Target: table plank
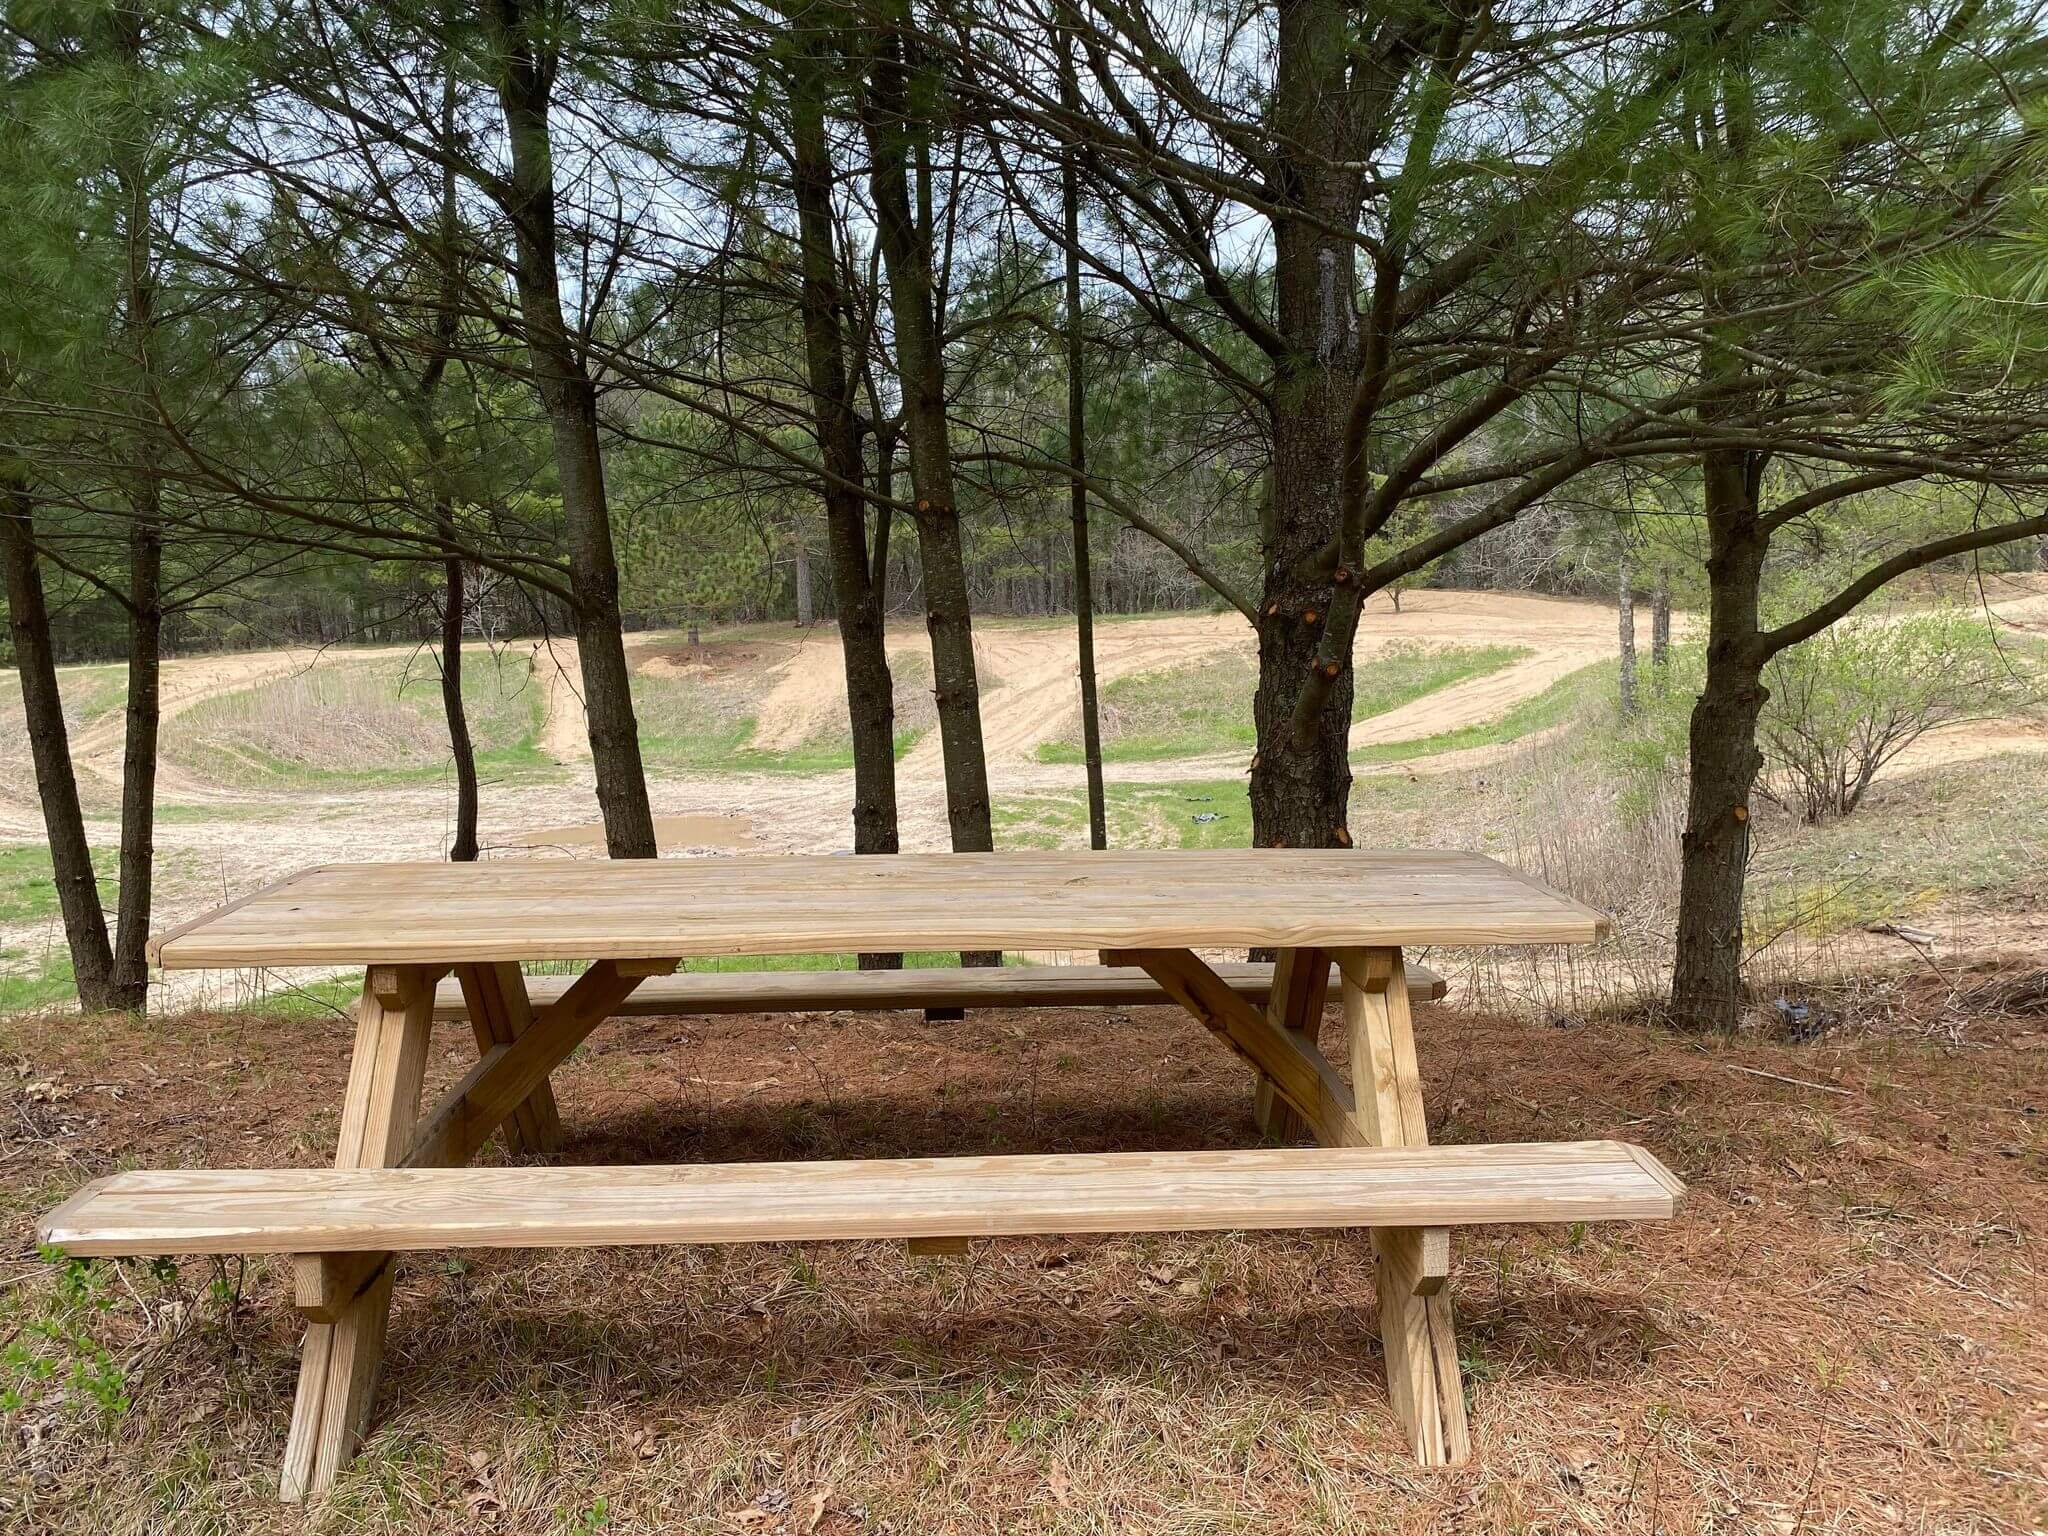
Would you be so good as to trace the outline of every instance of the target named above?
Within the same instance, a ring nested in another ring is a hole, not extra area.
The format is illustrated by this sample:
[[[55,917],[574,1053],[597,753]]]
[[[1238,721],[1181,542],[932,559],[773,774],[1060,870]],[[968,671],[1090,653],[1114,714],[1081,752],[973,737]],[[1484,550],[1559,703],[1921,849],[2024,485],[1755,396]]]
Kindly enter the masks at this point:
[[[632,861],[541,859],[458,863],[338,865],[312,869],[168,933],[152,947],[152,958],[171,970],[238,966],[623,959],[817,951],[1580,943],[1605,933],[1603,915],[1482,855],[1464,852],[1243,849],[717,858]]]
[[[292,1253],[1085,1233],[1664,1219],[1674,1214],[1683,1186],[1643,1150],[1610,1141],[1412,1148],[1323,1148],[947,1157],[850,1161],[593,1168],[520,1167],[379,1171],[324,1170],[142,1171],[118,1174],[88,1186],[44,1219],[39,1235],[70,1254]]]

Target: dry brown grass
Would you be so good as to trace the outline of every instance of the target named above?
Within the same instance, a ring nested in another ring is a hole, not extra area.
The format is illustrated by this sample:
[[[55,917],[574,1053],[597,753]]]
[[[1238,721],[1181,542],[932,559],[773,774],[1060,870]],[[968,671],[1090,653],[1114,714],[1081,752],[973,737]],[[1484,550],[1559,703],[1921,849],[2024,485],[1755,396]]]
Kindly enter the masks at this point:
[[[0,1279],[0,1335],[51,1316],[72,1316],[121,1371],[133,1406],[110,1421],[62,1376],[28,1387],[0,1450],[0,1528],[9,1532],[270,1531],[998,1532],[1433,1531],[2025,1532],[2042,1526],[2048,1487],[2048,1352],[2040,1340],[2048,1038],[2026,987],[2004,989],[1998,1016],[1936,1024],[1945,1001],[1903,979],[1885,1030],[1840,1029],[1815,1046],[1691,1042],[1618,1021],[1566,1029],[1425,1009],[1422,1031],[1431,1118],[1445,1141],[1619,1135],[1646,1143],[1693,1183],[1682,1218],[1665,1226],[1481,1230],[1457,1241],[1456,1293],[1478,1453],[1469,1468],[1434,1474],[1411,1466],[1387,1408],[1363,1235],[1098,1238],[980,1243],[966,1261],[913,1260],[882,1243],[416,1257],[404,1265],[375,1434],[340,1489],[306,1517],[270,1502],[293,1382],[295,1326],[278,1266],[251,1267],[231,1301],[209,1294],[202,1264],[167,1282],[132,1264],[102,1283],[108,1308],[66,1311],[26,1235],[33,1212],[92,1174],[120,1165],[319,1163],[333,1136],[347,1037],[335,1024],[215,1015],[168,1022],[0,1020],[0,1142],[12,1250]],[[556,1079],[577,1162],[1248,1144],[1253,1136],[1242,1069],[1181,1016],[1162,1010],[982,1015],[936,1027],[908,1015],[630,1021],[604,1030]],[[468,1042],[450,1030],[435,1063],[442,1079],[466,1064]]]

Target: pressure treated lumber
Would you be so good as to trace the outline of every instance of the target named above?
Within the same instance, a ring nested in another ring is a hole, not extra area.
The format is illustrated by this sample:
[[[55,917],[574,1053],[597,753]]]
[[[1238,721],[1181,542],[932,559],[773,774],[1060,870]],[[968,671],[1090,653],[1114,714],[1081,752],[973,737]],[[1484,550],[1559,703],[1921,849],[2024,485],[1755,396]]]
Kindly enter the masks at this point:
[[[384,1249],[502,1248],[1176,1231],[1665,1219],[1676,1211],[1676,1182],[1639,1148],[1600,1141],[1417,1148],[1281,1148],[1193,1152],[1025,1155],[637,1167],[147,1171],[116,1174],[87,1187],[43,1220],[41,1238],[76,1256],[211,1253],[311,1254]]]
[[[1448,1222],[1377,1223],[1373,1234],[1381,1332],[1393,1405],[1420,1464],[1457,1465],[1470,1458],[1469,1434],[1450,1297],[1442,1285],[1449,1266]],[[1339,950],[1334,957],[1340,971],[1357,1122],[1371,1145],[1420,1152],[1428,1147],[1428,1135],[1402,955],[1398,949]]]
[[[510,962],[459,966],[454,981],[441,983],[435,995],[435,1021],[443,1019],[442,999],[451,992],[460,1005],[460,1015],[471,1023],[480,1056],[489,1054],[495,1047],[513,1045],[533,1024],[533,999],[518,966]],[[563,1133],[551,1086],[544,1080],[517,1107],[502,1127],[509,1147],[515,1154],[552,1155],[559,1151]],[[568,989],[565,984],[554,990],[549,1002]]]
[[[391,1294],[391,1272],[383,1258],[389,1244],[356,1244],[357,1250],[375,1250],[348,1264],[347,1296],[332,1286],[321,1301],[331,1320],[311,1323],[302,1342],[299,1377],[280,1479],[280,1498],[292,1503],[324,1491],[353,1453],[366,1426],[381,1365]],[[335,1172],[344,1175],[397,1164],[412,1137],[431,1037],[433,995],[439,976],[436,968],[399,966],[369,971],[358,1007],[356,1037],[338,1135]]]
[[[869,971],[690,972],[647,980],[614,1011],[616,1016],[714,1015],[735,1013],[946,1008],[1030,1008],[1159,1005],[1172,999],[1141,967],[1075,964],[968,968],[940,967]],[[1210,968],[1249,1004],[1265,1005],[1274,985],[1275,966],[1264,963],[1219,963]],[[460,1023],[471,1015],[461,988],[444,982],[436,997],[435,1020]],[[1444,978],[1420,966],[1409,966],[1408,981],[1412,1001],[1438,1001],[1446,991]],[[526,992],[536,1010],[559,999],[572,977],[526,977]],[[1333,966],[1329,988],[1338,984]]]
[[[1482,855],[1464,852],[1240,849],[1083,851],[639,860],[495,860],[476,863],[341,865],[312,869],[163,935],[151,945],[152,958],[167,968],[618,959],[729,954],[911,950],[1578,943],[1600,937],[1606,920],[1593,910]]]

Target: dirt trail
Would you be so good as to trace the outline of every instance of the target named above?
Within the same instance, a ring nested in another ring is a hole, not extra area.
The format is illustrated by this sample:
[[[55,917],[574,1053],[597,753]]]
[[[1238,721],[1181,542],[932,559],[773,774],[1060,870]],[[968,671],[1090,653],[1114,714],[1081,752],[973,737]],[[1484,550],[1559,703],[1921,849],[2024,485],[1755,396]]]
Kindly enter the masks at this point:
[[[160,823],[159,919],[172,921],[310,862],[441,857],[452,832],[453,780],[392,786],[261,790],[197,782],[166,764],[162,781],[168,800],[220,811]],[[1360,664],[1394,646],[1520,645],[1534,653],[1490,675],[1460,683],[1358,725],[1354,745],[1411,741],[1493,720],[1574,670],[1614,654],[1614,610],[1605,604],[1496,593],[1427,591],[1408,595],[1399,614],[1377,599],[1360,622]],[[741,846],[768,851],[835,851],[850,847],[851,773],[665,776],[657,771],[648,784],[665,854],[717,853]],[[1068,623],[984,623],[977,636],[992,791],[997,795],[1078,789],[1077,767],[1036,761],[1037,746],[1071,733],[1078,706],[1072,629]],[[481,839],[494,856],[592,856],[597,817],[574,640],[526,641],[544,697],[540,747],[567,771],[555,780],[485,784]],[[759,681],[755,745],[785,749],[844,727],[844,675],[834,628],[748,636]],[[1253,653],[1253,634],[1238,615],[1191,614],[1105,623],[1097,632],[1102,681]],[[171,661],[164,672],[166,726],[209,697],[270,682],[307,666],[419,657],[417,646],[358,649],[293,648]],[[898,766],[899,804],[905,850],[941,850],[947,843],[941,752],[929,732]],[[1889,767],[1893,774],[2002,751],[2048,751],[2048,728],[2010,721],[1962,726],[1927,737]],[[1111,766],[1111,780],[1148,784],[1242,775],[1244,754],[1236,750],[1183,760]],[[80,769],[102,783],[119,783],[122,721],[116,710],[74,736]],[[1518,751],[1528,740],[1416,757],[1372,770],[1421,776],[1475,770]],[[35,842],[44,834],[31,782],[0,782],[0,840]],[[2037,632],[2048,627],[2048,580],[1990,594],[1999,617]],[[634,667],[656,673],[673,665],[674,636],[633,636],[628,652]],[[891,629],[887,645],[897,659],[925,653],[922,629],[913,623]],[[0,945],[61,947],[61,931],[0,933]],[[104,814],[89,822],[95,843],[111,848],[119,828]],[[179,1001],[200,980],[178,979]]]
[[[982,693],[984,746],[991,768],[1034,763],[1037,746],[1066,734],[1079,716],[1078,659],[1070,624],[1034,625],[984,625],[976,631],[977,670],[992,680]],[[1104,685],[1129,675],[1197,665],[1236,649],[1250,655],[1254,641],[1249,627],[1239,616],[1202,614],[1102,625],[1096,632],[1097,682]],[[900,773],[917,776],[942,773],[942,750],[936,732],[930,732],[903,758]]]

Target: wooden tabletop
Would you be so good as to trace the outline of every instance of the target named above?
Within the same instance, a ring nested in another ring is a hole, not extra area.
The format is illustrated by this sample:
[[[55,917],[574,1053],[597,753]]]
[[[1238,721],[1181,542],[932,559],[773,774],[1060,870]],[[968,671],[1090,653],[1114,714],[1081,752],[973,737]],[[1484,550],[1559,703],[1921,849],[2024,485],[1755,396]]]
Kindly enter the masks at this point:
[[[1606,931],[1603,915],[1485,856],[1465,852],[1238,849],[712,858],[627,861],[549,859],[338,865],[309,869],[158,937],[150,957],[169,969],[289,965],[620,959],[871,950],[1589,943]]]

